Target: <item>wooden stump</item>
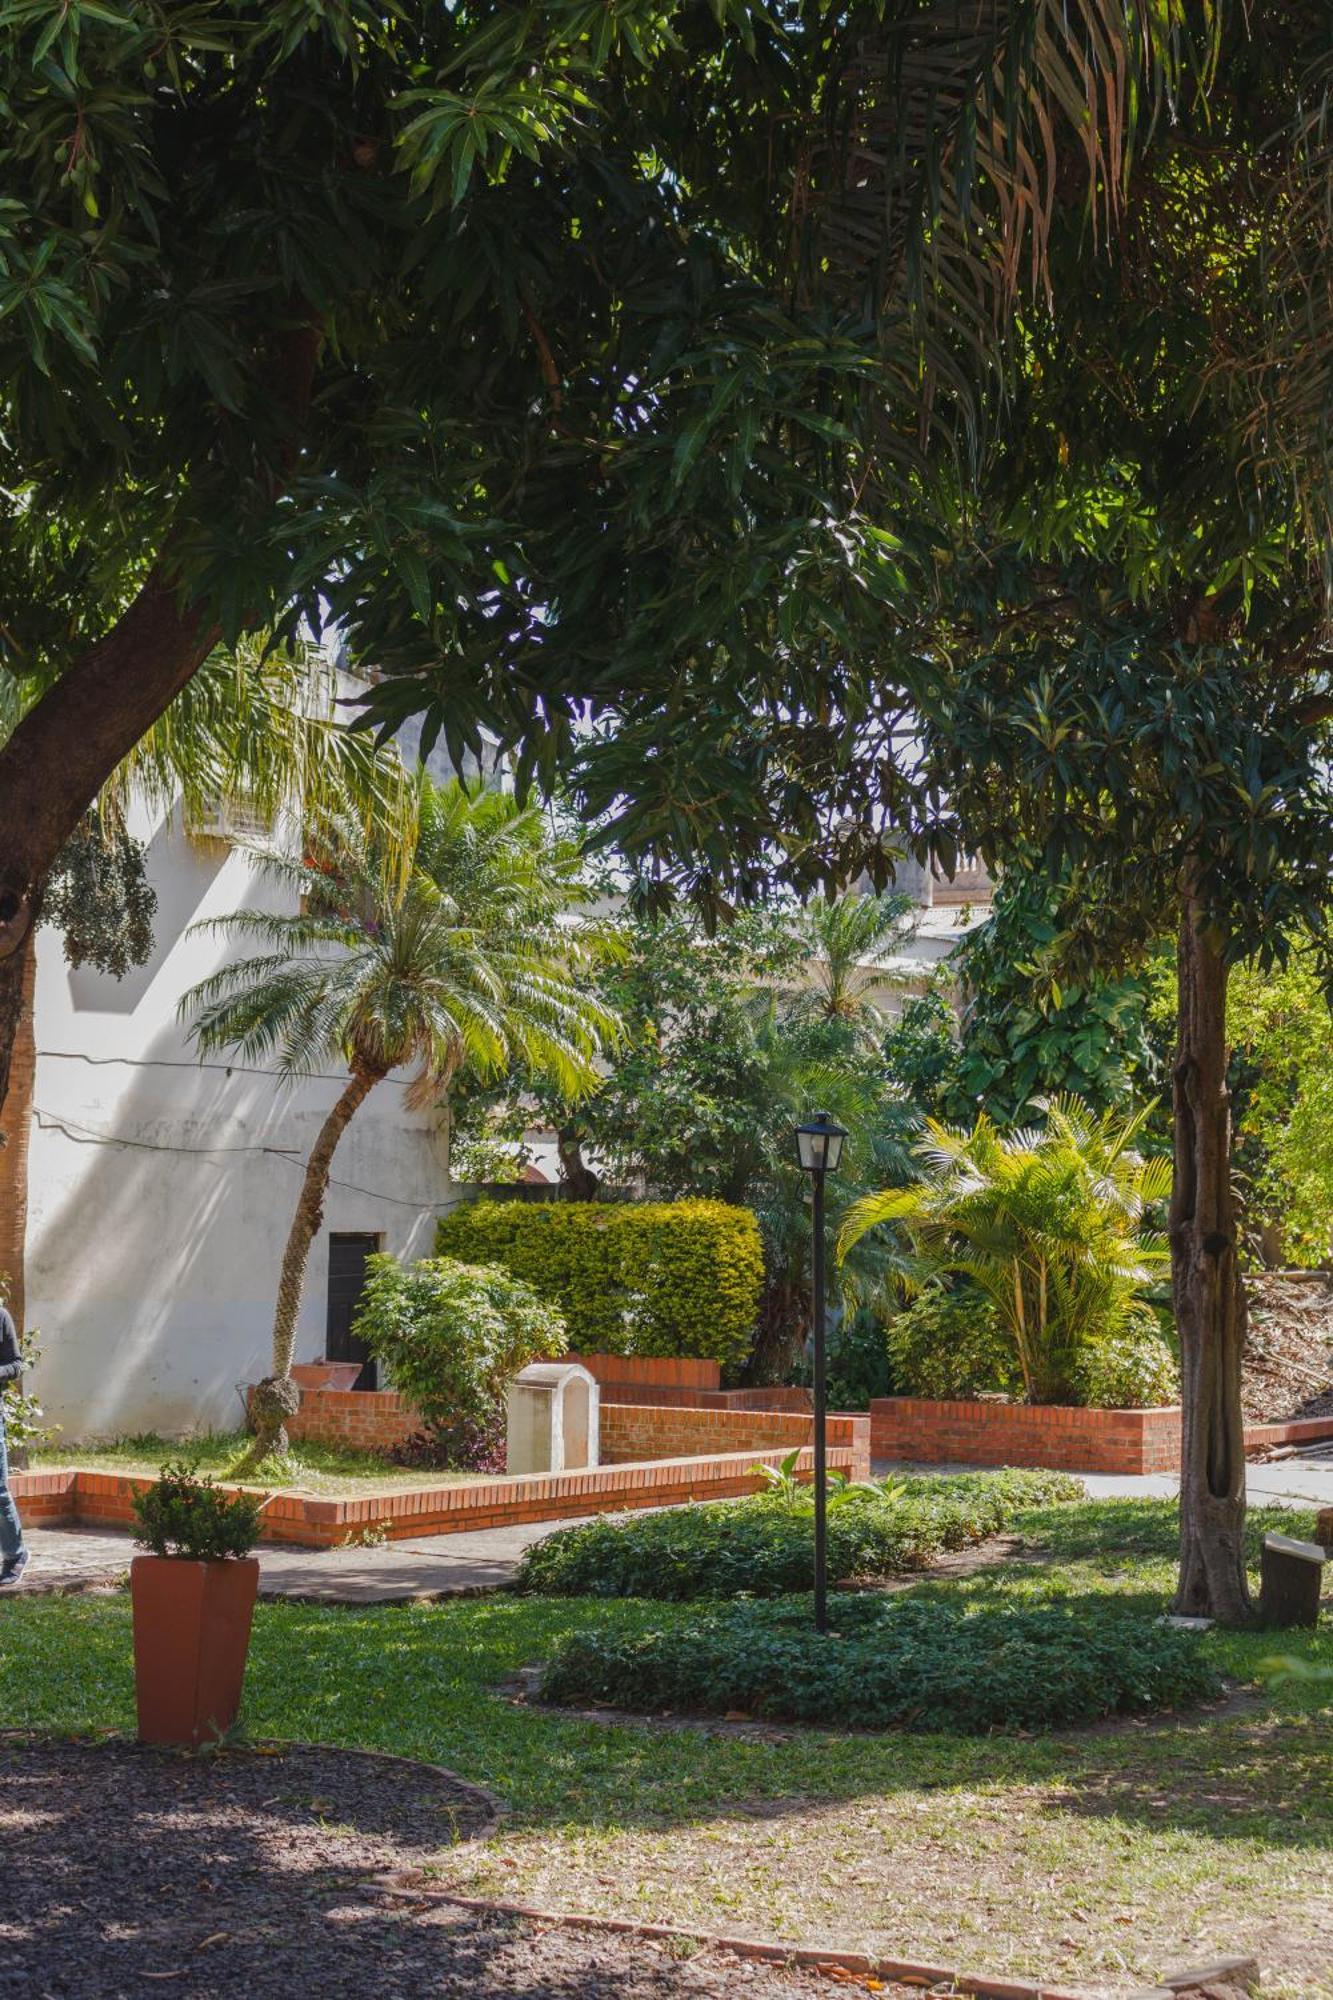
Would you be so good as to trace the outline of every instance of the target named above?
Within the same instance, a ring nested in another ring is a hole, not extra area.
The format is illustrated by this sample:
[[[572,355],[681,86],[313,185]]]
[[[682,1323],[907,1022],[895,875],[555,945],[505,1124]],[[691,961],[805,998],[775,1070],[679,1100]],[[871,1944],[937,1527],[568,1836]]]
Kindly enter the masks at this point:
[[[1269,1534],[1264,1537],[1261,1561],[1260,1623],[1271,1627],[1314,1626],[1318,1623],[1325,1551],[1323,1546],[1278,1534]]]

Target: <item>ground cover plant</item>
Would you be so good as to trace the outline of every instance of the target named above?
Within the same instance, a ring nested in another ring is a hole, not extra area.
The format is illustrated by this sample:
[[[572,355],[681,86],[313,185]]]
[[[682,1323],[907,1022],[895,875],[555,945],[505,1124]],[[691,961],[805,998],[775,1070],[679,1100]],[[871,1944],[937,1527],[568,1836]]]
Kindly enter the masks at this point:
[[[1052,1605],[977,1609],[861,1592],[833,1598],[827,1638],[813,1631],[811,1599],[804,1596],[718,1606],[690,1623],[633,1634],[581,1633],[566,1638],[543,1673],[540,1693],[549,1701],[573,1705],[606,1704],[640,1713],[660,1710],[739,1715],[858,1728],[981,1733],[1002,1728],[1030,1730],[1187,1706],[1220,1693],[1221,1681],[1193,1635],[1132,1612]]]
[[[424,1471],[418,1466],[398,1465],[376,1454],[302,1440],[294,1450],[266,1461],[261,1473],[246,1479],[245,1484],[263,1490],[297,1491],[329,1497],[355,1497],[391,1488],[451,1483],[481,1475],[456,1472]],[[212,1433],[182,1442],[147,1433],[102,1443],[64,1446],[58,1439],[32,1455],[32,1470],[81,1469],[156,1477],[165,1458],[183,1459],[194,1472],[226,1477],[250,1441],[247,1433],[239,1432]]]
[[[506,1680],[578,1632],[634,1633],[698,1619],[696,1606],[502,1596],[446,1603],[356,1608],[260,1603],[247,1682],[246,1719],[250,1733],[372,1748],[434,1760],[502,1793],[512,1812],[495,1841],[440,1857],[437,1879],[462,1893],[861,1949],[1122,1994],[1148,1983],[1166,1966],[1252,1949],[1265,1964],[1264,2000],[1323,2000],[1333,1992],[1327,1856],[1333,1844],[1333,1743],[1327,1686],[1259,1684],[1258,1662],[1276,1650],[1333,1667],[1333,1634],[1206,1634],[1202,1655],[1238,1686],[1237,1700],[1203,1718],[1032,1735],[847,1734],[780,1725],[694,1727],[599,1724],[514,1701]],[[1026,1557],[964,1578],[917,1581],[899,1600],[940,1605],[1125,1605],[1148,1616],[1167,1608],[1174,1579],[1176,1508],[1150,1501],[1063,1505],[1019,1517]],[[0,1707],[7,1726],[85,1733],[134,1730],[128,1598],[100,1594],[7,1600],[0,1609]],[[1258,1511],[1248,1525],[1251,1564],[1264,1530],[1310,1534],[1312,1516]]]
[[[790,1493],[779,1490],[707,1507],[657,1512],[619,1523],[600,1519],[557,1532],[527,1549],[517,1579],[519,1589],[556,1595],[622,1596],[672,1600],[734,1596],[775,1597],[813,1587],[813,1503],[808,1487]],[[928,1476],[894,1481],[891,1488],[835,1488],[828,1516],[828,1572],[833,1581],[881,1579],[923,1569],[941,1553],[974,1545],[1010,1526],[1022,1508],[1077,1500],[1081,1483],[1060,1473],[1016,1470],[943,1479]]]

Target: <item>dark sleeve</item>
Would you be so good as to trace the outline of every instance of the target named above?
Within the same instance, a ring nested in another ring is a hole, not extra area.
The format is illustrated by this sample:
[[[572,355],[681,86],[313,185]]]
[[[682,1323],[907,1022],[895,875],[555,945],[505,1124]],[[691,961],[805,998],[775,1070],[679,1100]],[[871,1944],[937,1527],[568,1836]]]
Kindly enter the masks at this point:
[[[0,1307],[0,1385],[16,1379],[23,1373],[23,1364],[15,1324],[12,1317],[6,1309]]]

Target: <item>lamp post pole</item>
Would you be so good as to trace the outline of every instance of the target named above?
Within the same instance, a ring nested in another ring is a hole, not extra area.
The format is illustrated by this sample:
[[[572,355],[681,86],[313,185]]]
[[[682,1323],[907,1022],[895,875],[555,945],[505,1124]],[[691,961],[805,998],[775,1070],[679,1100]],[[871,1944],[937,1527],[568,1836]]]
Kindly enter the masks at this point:
[[[814,1437],[813,1441],[814,1519],[814,1612],[816,1632],[827,1633],[827,1481],[826,1458],[826,1366],[824,1206],[825,1172],[822,1167],[812,1174],[813,1282],[813,1341]]]
[[[825,1194],[826,1174],[837,1170],[847,1132],[822,1110],[795,1129],[799,1167],[812,1178],[813,1396],[814,1574],[814,1611],[816,1632],[827,1633],[827,1520]]]

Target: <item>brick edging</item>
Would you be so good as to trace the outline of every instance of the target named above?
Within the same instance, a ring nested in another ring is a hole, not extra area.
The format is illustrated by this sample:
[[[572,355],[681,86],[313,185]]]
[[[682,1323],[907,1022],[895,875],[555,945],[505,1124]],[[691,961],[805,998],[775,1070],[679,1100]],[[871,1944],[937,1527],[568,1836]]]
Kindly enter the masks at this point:
[[[553,1927],[683,1942],[727,1952],[742,1959],[819,1968],[826,1967],[926,1987],[947,1985],[961,1997],[974,1995],[976,2000],[1091,2000],[1087,1992],[989,1975],[965,1973],[958,1969],[914,1961],[876,1957],[856,1951],[738,1938],[691,1928],[576,1912],[553,1911],[519,1903],[467,1896],[422,1885],[412,1879],[414,1871],[396,1871],[371,1878],[371,1885],[383,1894],[414,1901],[446,1903],[456,1907],[519,1917]]]
[[[518,1524],[567,1521],[598,1514],[738,1497],[760,1490],[765,1481],[757,1466],[777,1468],[785,1456],[781,1448],[762,1448],[616,1464],[558,1474],[537,1474],[462,1483],[395,1487],[379,1494],[333,1499],[280,1489],[268,1490],[261,1518],[260,1541],[324,1548],[342,1546],[360,1530],[375,1526],[389,1541]],[[21,1512],[32,1526],[105,1525],[128,1527],[134,1523],[133,1496],[156,1484],[150,1475],[67,1468],[48,1472],[13,1474],[10,1485]],[[829,1446],[828,1465],[857,1477],[857,1454],[847,1446]],[[801,1449],[797,1475],[811,1476],[813,1454],[808,1446]],[[256,1490],[222,1482],[219,1491]]]

